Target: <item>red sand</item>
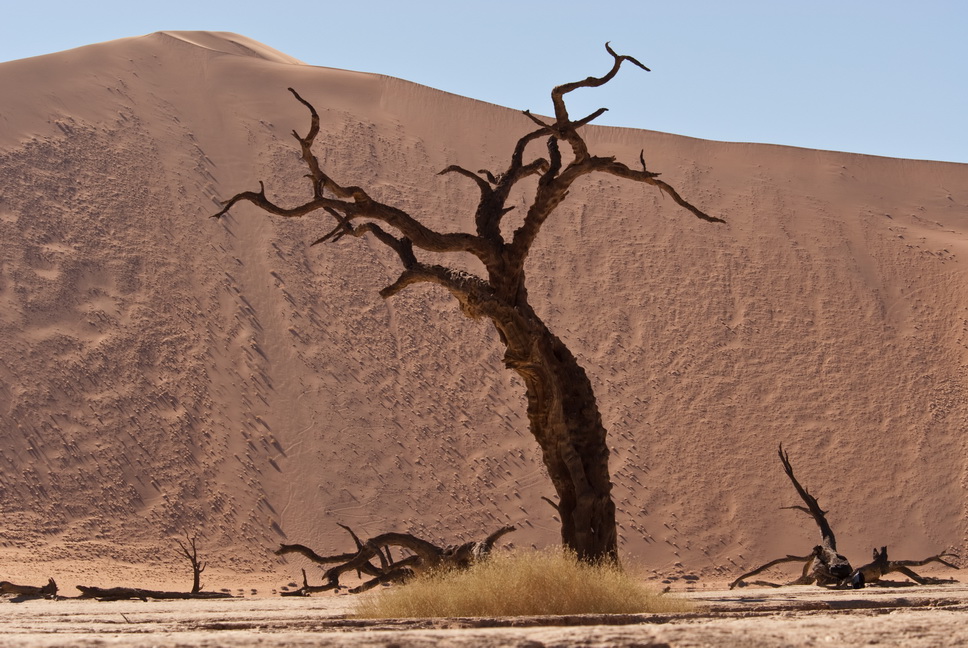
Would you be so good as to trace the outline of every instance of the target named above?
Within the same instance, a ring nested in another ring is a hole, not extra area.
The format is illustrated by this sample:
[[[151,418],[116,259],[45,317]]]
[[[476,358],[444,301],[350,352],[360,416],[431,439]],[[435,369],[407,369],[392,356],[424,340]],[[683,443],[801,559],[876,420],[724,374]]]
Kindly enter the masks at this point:
[[[290,130],[306,131],[308,114],[285,90],[291,85],[321,110],[317,154],[337,181],[360,184],[442,230],[470,229],[476,189],[465,178],[435,175],[448,164],[496,170],[506,164],[513,142],[533,125],[518,112],[386,77],[312,67],[234,33],[167,33],[121,40],[0,65],[0,387],[0,580],[154,586],[191,581],[171,538],[197,532],[211,589],[291,580],[303,565],[270,554],[281,540],[336,553],[352,546],[337,521],[363,534],[408,530],[442,543],[478,538],[509,522],[521,528],[507,539],[524,546],[555,543],[558,531],[552,509],[539,498],[554,495],[527,428],[522,386],[501,364],[501,347],[491,326],[465,319],[443,291],[419,288],[384,302],[377,293],[399,271],[393,257],[371,241],[307,247],[331,225],[325,218],[283,222],[242,206],[220,222],[208,218],[225,198],[263,181],[278,201],[297,201],[308,189]],[[533,304],[580,358],[594,382],[613,448],[612,469],[623,553],[663,577],[699,576],[696,586],[722,584],[745,570],[786,553],[806,554],[818,538],[811,519],[779,507],[799,503],[775,456],[782,441],[800,478],[828,511],[843,552],[860,565],[874,546],[888,545],[894,558],[919,558],[944,550],[968,553],[968,280],[968,165],[903,160],[762,145],[719,143],[638,130],[588,127],[591,150],[633,163],[643,148],[650,167],[725,226],[700,222],[648,187],[595,176],[583,182],[544,230],[528,267]],[[590,61],[576,80],[610,62]]]

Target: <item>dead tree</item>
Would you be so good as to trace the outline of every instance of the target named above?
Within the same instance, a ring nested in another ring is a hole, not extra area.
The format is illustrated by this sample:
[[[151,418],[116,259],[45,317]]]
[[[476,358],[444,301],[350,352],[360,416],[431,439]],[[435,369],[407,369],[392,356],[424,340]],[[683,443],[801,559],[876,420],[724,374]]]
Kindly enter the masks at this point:
[[[849,577],[853,570],[848,560],[837,552],[835,535],[826,518],[826,512],[821,509],[817,500],[797,481],[787,454],[780,443],[778,453],[785,472],[793,484],[798,494],[807,506],[796,505],[782,508],[802,511],[812,517],[820,529],[821,537],[821,544],[817,545],[810,554],[803,557],[790,555],[770,562],[752,571],[742,575],[730,584],[730,589],[744,584],[745,579],[758,574],[773,566],[788,562],[804,562],[804,568],[801,577],[789,584],[801,584],[836,585]],[[757,584],[774,585],[770,583],[758,582]]]
[[[187,533],[186,534],[184,543],[176,539],[175,541],[178,545],[181,552],[190,562],[193,573],[193,586],[191,592],[195,594],[201,591],[201,585],[200,578],[201,574],[205,569],[205,564],[199,561],[196,543],[196,536],[189,537]]]
[[[783,508],[803,511],[812,517],[820,529],[822,543],[814,547],[810,554],[803,556],[788,555],[782,558],[776,559],[740,576],[729,585],[730,589],[751,584],[780,588],[780,584],[764,581],[745,581],[779,564],[799,562],[804,564],[801,576],[785,585],[805,585],[814,584],[830,587],[849,587],[860,588],[867,584],[875,582],[888,573],[900,572],[918,583],[952,582],[924,578],[916,574],[910,567],[924,565],[930,562],[937,562],[958,569],[944,558],[957,558],[954,554],[943,553],[918,561],[888,561],[886,546],[879,553],[875,548],[873,561],[853,571],[847,558],[837,552],[835,535],[816,499],[796,479],[789,457],[780,444],[778,453],[785,472],[806,506],[797,505]]]
[[[812,558],[812,568],[809,576],[819,585],[828,585],[838,583],[851,574],[852,570],[849,560],[837,551],[835,535],[826,518],[826,512],[821,509],[817,500],[796,479],[787,453],[784,452],[780,443],[778,453],[786,474],[806,506],[794,505],[786,508],[801,511],[811,516],[818,526],[821,534],[821,544],[814,547]]]
[[[354,594],[369,590],[378,585],[404,581],[419,573],[437,569],[465,569],[475,562],[488,556],[499,539],[514,530],[513,526],[502,527],[480,542],[470,542],[455,546],[441,547],[412,535],[403,533],[383,533],[364,542],[347,526],[340,524],[352,537],[357,551],[329,556],[321,556],[308,547],[298,544],[282,544],[275,555],[299,554],[317,564],[334,566],[325,571],[322,585],[309,585],[305,570],[303,570],[303,586],[297,590],[286,592],[283,596],[304,596],[317,592],[341,589],[340,577],[348,571],[371,577],[360,585],[347,590]],[[410,554],[394,560],[390,550],[391,546]]]
[[[48,583],[43,586],[18,585],[7,581],[0,581],[0,595],[6,595],[11,594],[23,598],[56,598],[58,590],[57,585],[53,578],[49,578]]]
[[[485,318],[494,325],[505,348],[504,365],[521,376],[526,388],[530,429],[541,450],[544,463],[558,496],[562,542],[584,560],[617,559],[617,534],[608,463],[606,435],[590,380],[573,354],[539,317],[527,298],[525,262],[542,227],[579,179],[590,174],[605,174],[655,187],[696,217],[709,222],[722,223],[683,199],[678,192],[646,167],[644,155],[640,153],[638,169],[609,157],[592,155],[579,131],[606,111],[605,107],[574,121],[566,110],[565,95],[578,89],[600,87],[615,76],[624,62],[649,70],[633,57],[617,54],[606,44],[614,63],[607,74],[557,86],[550,92],[555,115],[551,121],[523,112],[536,128],[519,138],[504,172],[474,171],[452,164],[439,174],[456,174],[475,184],[481,194],[474,213],[474,232],[438,232],[399,208],[379,202],[362,187],[342,184],[323,171],[312,147],[320,131],[318,114],[314,106],[290,87],[293,96],[310,111],[310,128],[304,137],[293,131],[308,171],[311,197],[304,203],[288,208],[277,204],[266,195],[265,186],[233,196],[214,217],[221,217],[240,202],[249,202],[272,215],[289,218],[321,212],[335,219],[335,226],[314,244],[368,235],[397,254],[403,269],[398,278],[379,292],[387,299],[416,284],[433,284],[450,292],[468,318]],[[479,276],[418,259],[418,253],[469,255],[482,263],[487,276]],[[531,191],[530,178],[538,178],[521,224],[512,232],[503,218],[514,208],[507,205],[511,191]],[[543,139],[546,156],[528,156],[529,145]]]

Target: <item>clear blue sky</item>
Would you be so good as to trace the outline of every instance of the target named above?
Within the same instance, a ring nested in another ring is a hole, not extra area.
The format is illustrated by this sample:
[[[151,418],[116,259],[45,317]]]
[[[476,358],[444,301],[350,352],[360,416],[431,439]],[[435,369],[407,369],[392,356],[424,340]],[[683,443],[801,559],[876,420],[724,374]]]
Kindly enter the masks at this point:
[[[493,103],[547,114],[551,110],[547,92],[556,84],[602,73],[611,63],[602,45],[609,39],[618,51],[636,56],[653,70],[650,74],[629,67],[608,87],[584,93],[580,103],[573,101],[573,114],[607,105],[611,110],[596,123],[651,129],[716,140],[762,142],[899,157],[968,162],[968,0],[586,0],[344,0],[234,0],[163,0],[158,2],[50,0],[12,0],[0,13],[0,61],[34,56],[103,41],[165,30],[210,30],[238,32],[314,65],[386,74]]]

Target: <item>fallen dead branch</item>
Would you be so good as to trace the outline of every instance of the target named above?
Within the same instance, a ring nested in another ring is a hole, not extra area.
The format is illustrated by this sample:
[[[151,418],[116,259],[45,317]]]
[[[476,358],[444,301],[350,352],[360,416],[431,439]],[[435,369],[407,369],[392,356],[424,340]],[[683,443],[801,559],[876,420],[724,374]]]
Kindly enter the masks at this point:
[[[56,583],[53,578],[49,578],[48,583],[43,586],[18,585],[7,581],[0,581],[0,595],[12,594],[22,598],[54,598],[57,596],[58,588]]]
[[[210,599],[233,598],[231,594],[223,592],[174,592],[125,587],[103,588],[99,587],[76,585],[77,589],[81,591],[80,598],[90,598],[102,601],[133,600],[140,600],[147,601],[148,599],[169,600],[194,599]]]
[[[879,552],[875,547],[873,551],[873,561],[857,569],[852,576],[851,584],[855,587],[861,587],[866,584],[878,583],[882,577],[890,573],[900,573],[917,583],[922,585],[931,584],[941,584],[957,582],[953,579],[940,579],[920,576],[909,567],[923,566],[934,561],[954,569],[960,569],[945,558],[959,558],[955,554],[947,553],[942,553],[920,560],[910,560],[892,561],[888,560],[887,546],[883,546]]]
[[[317,564],[335,565],[324,571],[322,585],[310,585],[303,569],[303,586],[294,591],[284,592],[282,596],[305,596],[318,592],[341,589],[340,577],[348,571],[371,577],[362,584],[347,591],[354,594],[369,590],[378,585],[404,581],[418,573],[430,569],[462,569],[485,557],[490,553],[498,539],[514,530],[513,526],[502,527],[480,542],[470,542],[455,546],[441,547],[410,534],[398,533],[383,533],[364,542],[348,526],[340,524],[352,537],[356,545],[357,551],[327,556],[322,556],[306,546],[298,544],[282,544],[275,555],[298,554]],[[398,559],[394,559],[391,552],[391,546],[408,554]]]

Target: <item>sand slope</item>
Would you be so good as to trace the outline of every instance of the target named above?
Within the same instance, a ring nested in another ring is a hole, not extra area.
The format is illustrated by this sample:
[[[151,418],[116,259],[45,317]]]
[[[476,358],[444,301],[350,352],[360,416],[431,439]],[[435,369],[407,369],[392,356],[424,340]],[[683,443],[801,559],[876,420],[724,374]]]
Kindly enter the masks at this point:
[[[385,302],[376,294],[398,271],[394,259],[372,241],[308,247],[328,221],[273,221],[244,206],[219,222],[209,219],[221,200],[264,179],[278,201],[298,201],[307,187],[289,131],[307,128],[306,112],[285,90],[295,86],[322,114],[318,155],[338,181],[358,183],[443,230],[470,228],[475,190],[465,179],[435,175],[448,164],[499,170],[530,121],[514,111],[389,78],[310,66],[235,34],[168,32],[1,64],[0,131],[0,576],[108,565],[163,564],[174,559],[170,537],[196,532],[214,567],[232,572],[298,573],[299,563],[284,565],[269,552],[281,540],[335,552],[348,548],[339,521],[364,534],[404,529],[444,542],[476,538],[510,521],[522,527],[511,539],[522,546],[556,541],[554,511],[539,499],[553,494],[527,430],[522,385],[502,367],[500,346],[490,326],[464,319],[446,293],[420,288]],[[529,266],[532,302],[586,364],[611,434],[622,549],[659,573],[721,581],[780,554],[809,552],[817,531],[804,515],[778,507],[798,503],[774,454],[783,441],[803,481],[828,509],[842,548],[858,564],[883,543],[899,558],[968,549],[968,377],[968,166],[700,140],[629,129],[588,128],[592,150],[633,162],[644,148],[651,168],[727,226],[699,222],[653,191],[606,178],[586,180],[543,233]],[[576,79],[607,63],[592,60]]]

